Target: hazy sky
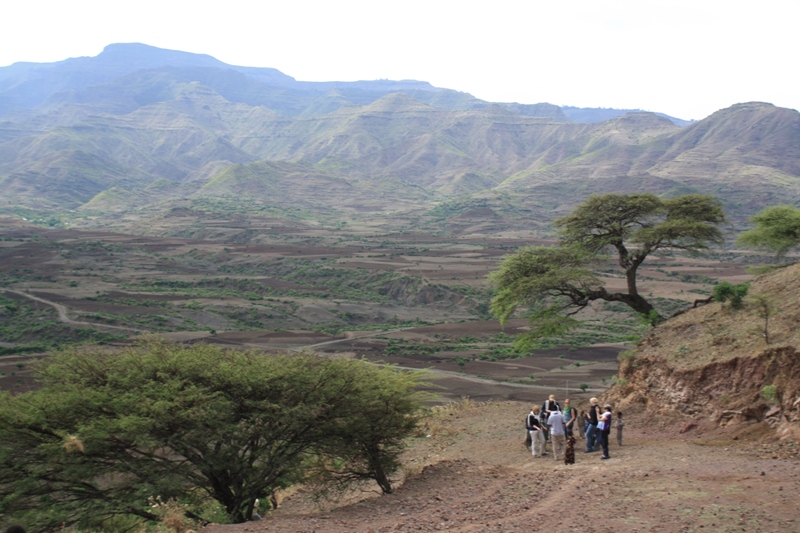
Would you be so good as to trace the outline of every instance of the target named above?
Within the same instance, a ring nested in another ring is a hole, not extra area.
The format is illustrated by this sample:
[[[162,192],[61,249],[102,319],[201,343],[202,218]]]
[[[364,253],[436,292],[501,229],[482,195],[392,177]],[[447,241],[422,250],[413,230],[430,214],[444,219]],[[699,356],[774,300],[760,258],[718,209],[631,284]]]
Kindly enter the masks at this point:
[[[23,0],[5,3],[0,21],[0,67],[19,61],[42,62],[98,54],[107,43],[140,42],[164,48],[209,54],[230,64],[276,68],[299,80],[311,81],[379,79],[418,79],[494,101],[530,103],[544,102],[585,107],[639,108],[697,120],[734,103],[757,100],[800,109],[798,58],[799,0],[724,1],[710,0],[562,0],[426,1],[295,0],[229,1],[214,3],[162,0],[45,1]]]

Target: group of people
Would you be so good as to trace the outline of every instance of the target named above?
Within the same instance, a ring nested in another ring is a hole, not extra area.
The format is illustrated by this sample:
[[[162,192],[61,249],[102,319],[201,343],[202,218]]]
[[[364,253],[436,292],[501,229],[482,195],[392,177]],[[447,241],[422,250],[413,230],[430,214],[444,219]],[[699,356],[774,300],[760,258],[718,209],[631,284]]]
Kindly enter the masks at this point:
[[[572,406],[569,399],[564,400],[563,409],[553,394],[541,407],[535,405],[524,421],[528,432],[525,445],[530,445],[533,457],[547,456],[547,441],[552,442],[553,455],[556,461],[564,460],[566,464],[575,464],[575,429],[577,429],[578,436],[586,441],[586,454],[602,449],[601,459],[609,459],[609,437],[612,426],[612,406],[606,405],[600,408],[597,398],[591,398],[588,410],[578,410]],[[621,447],[624,424],[622,413],[618,410],[616,420],[617,442]]]

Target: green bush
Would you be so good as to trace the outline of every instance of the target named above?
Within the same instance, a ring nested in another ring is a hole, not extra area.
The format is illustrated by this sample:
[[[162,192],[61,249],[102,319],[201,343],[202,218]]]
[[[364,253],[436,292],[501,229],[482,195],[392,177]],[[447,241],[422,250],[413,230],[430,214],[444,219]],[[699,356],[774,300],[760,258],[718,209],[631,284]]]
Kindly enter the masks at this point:
[[[115,352],[99,349],[70,350],[53,354],[39,373],[42,389],[13,396],[7,393],[0,395],[0,495],[3,517],[30,524],[32,531],[56,531],[64,521],[80,529],[85,522],[113,516],[135,516],[154,521],[159,518],[141,506],[152,495],[185,502],[202,492],[220,503],[233,522],[243,522],[251,518],[256,498],[264,499],[274,490],[303,480],[313,473],[319,479],[340,483],[373,479],[384,493],[392,490],[390,477],[399,467],[399,455],[417,423],[423,396],[416,392],[424,374],[376,366],[357,360],[323,358],[315,354],[269,354],[259,351],[225,351],[219,347],[202,344],[187,346],[151,340]]]
[[[764,399],[771,403],[774,403],[778,401],[777,395],[777,391],[775,385],[766,385],[762,390],[762,395]]]
[[[714,287],[712,295],[713,295],[714,300],[721,303],[728,302],[733,309],[739,309],[743,307],[743,298],[747,295],[749,288],[749,283],[745,283],[733,285],[726,281],[724,281]]]

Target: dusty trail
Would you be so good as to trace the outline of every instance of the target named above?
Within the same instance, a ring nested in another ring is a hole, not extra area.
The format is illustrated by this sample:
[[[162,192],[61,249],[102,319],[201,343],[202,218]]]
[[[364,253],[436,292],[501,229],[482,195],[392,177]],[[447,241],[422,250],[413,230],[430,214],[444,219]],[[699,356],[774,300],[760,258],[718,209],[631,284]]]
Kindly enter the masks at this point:
[[[518,403],[506,402],[446,412],[426,428],[432,437],[415,439],[405,461],[411,475],[393,494],[369,498],[354,504],[322,509],[296,495],[288,498],[276,512],[262,521],[236,525],[208,526],[202,533],[398,533],[412,531],[492,532],[523,531],[608,533],[615,532],[773,532],[800,531],[800,513],[796,499],[800,489],[800,460],[781,457],[752,440],[716,440],[713,447],[705,440],[678,434],[679,423],[662,425],[646,418],[629,418],[625,447],[611,443],[611,460],[600,460],[599,453],[585,454],[579,440],[576,446],[576,465],[567,466],[549,456],[534,459],[522,444],[521,422],[526,406]]]
[[[143,330],[133,328],[93,323],[73,320],[68,317],[68,308],[62,305],[25,292],[9,289],[2,289],[3,292],[10,293],[50,306],[54,308],[58,314],[59,321],[68,325],[76,327],[88,327],[101,330],[108,330],[134,332],[143,332]]]

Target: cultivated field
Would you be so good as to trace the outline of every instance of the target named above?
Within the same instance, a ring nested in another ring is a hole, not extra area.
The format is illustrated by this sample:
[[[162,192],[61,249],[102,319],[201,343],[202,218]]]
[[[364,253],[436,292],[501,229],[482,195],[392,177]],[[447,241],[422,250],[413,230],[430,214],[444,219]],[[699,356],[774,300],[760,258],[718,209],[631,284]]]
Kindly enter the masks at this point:
[[[30,387],[28,363],[39,354],[59,346],[83,342],[120,343],[144,334],[157,334],[182,342],[211,342],[225,345],[295,350],[306,349],[435,371],[437,389],[446,396],[524,400],[539,398],[554,390],[576,396],[583,384],[589,396],[606,387],[616,372],[616,354],[645,331],[632,312],[620,304],[595,304],[581,315],[585,325],[567,337],[522,358],[510,348],[516,335],[526,328],[526,319],[514,319],[503,328],[487,311],[492,292],[485,279],[505,255],[523,245],[549,243],[529,233],[487,227],[463,215],[427,228],[389,232],[382,221],[369,218],[330,228],[317,223],[260,217],[181,219],[181,213],[153,221],[152,232],[177,234],[190,232],[205,238],[185,238],[41,227],[15,219],[0,219],[0,349],[4,355],[0,377],[1,387],[22,390]],[[706,258],[652,257],[641,270],[641,290],[666,314],[708,295],[719,279],[736,283],[748,279],[744,266],[760,258],[732,252],[718,252]],[[611,289],[623,287],[624,281],[611,263],[601,272]]]

